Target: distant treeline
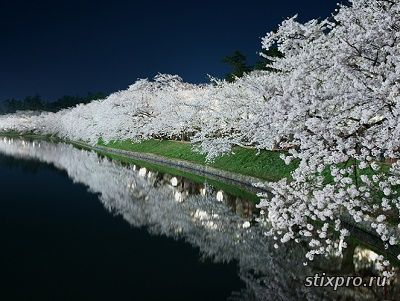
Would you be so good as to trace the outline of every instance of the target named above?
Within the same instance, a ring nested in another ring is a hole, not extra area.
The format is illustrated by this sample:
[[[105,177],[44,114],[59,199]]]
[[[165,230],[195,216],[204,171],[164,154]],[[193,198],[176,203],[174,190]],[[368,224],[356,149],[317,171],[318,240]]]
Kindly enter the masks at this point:
[[[73,96],[67,95],[63,96],[55,101],[51,102],[43,99],[40,95],[28,96],[20,100],[12,98],[13,99],[7,99],[1,102],[0,103],[0,114],[13,113],[20,110],[47,111],[55,112],[65,108],[71,107],[81,103],[85,104],[90,102],[94,100],[102,99],[108,96],[100,91],[96,93],[89,93],[85,96]]]

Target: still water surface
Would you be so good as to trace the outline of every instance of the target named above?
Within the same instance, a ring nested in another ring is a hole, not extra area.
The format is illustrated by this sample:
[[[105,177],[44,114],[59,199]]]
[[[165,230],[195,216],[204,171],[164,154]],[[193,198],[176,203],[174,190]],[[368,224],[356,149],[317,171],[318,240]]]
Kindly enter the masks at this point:
[[[89,193],[84,185],[73,183],[66,174],[47,164],[1,156],[0,161],[1,194],[0,211],[0,232],[1,238],[0,261],[2,280],[0,294],[13,299],[23,299],[32,297],[36,300],[53,299],[122,300],[171,299],[222,300],[230,295],[232,291],[241,289],[243,285],[236,273],[236,264],[211,264],[210,260],[199,262],[199,250],[181,240],[173,240],[160,235],[156,236],[150,234],[145,227],[133,227],[119,215],[110,214],[94,193]],[[75,162],[82,165],[86,162]],[[95,174],[87,175],[96,178]]]
[[[1,300],[295,300],[337,300],[346,296],[350,299],[373,300],[375,295],[353,289],[344,289],[339,292],[323,289],[308,289],[303,285],[305,277],[314,273],[316,267],[303,266],[305,249],[300,245],[289,244],[276,250],[273,241],[264,235],[266,229],[257,225],[257,210],[252,202],[229,195],[206,184],[192,183],[184,178],[147,170],[136,165],[124,166],[90,152],[77,149],[68,144],[1,138],[0,143],[0,177],[1,183],[0,218],[0,269],[1,277],[0,292]],[[334,270],[342,265],[337,259],[322,263],[325,270]]]

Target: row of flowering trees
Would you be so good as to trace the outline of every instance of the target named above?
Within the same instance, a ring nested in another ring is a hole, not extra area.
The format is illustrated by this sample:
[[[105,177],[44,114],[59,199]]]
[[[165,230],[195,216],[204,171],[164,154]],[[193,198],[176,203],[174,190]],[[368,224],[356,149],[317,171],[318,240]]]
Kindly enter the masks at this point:
[[[357,223],[366,223],[379,234],[386,247],[399,243],[399,227],[388,227],[388,220],[399,222],[400,198],[398,194],[400,183],[400,163],[386,165],[381,162],[383,158],[395,160],[399,157],[400,143],[399,106],[400,92],[400,0],[351,0],[349,6],[340,5],[331,18],[300,23],[294,17],[284,20],[276,32],[268,33],[262,40],[263,50],[276,46],[283,56],[273,58],[272,71],[259,71],[250,73],[232,83],[214,79],[207,85],[186,84],[177,76],[160,74],[152,81],[140,79],[126,90],[117,92],[104,99],[55,113],[19,113],[0,117],[0,129],[56,134],[60,137],[96,143],[100,137],[106,141],[117,139],[131,139],[135,141],[152,138],[174,138],[186,136],[211,160],[221,154],[230,152],[233,145],[250,146],[260,149],[285,149],[289,151],[282,158],[287,162],[296,159],[300,163],[290,179],[265,184],[272,190],[274,198],[263,196],[259,206],[267,209],[265,222],[269,223],[282,242],[306,238],[310,243],[310,252],[306,255],[311,261],[314,255],[340,251],[346,245],[344,241],[349,232],[341,225],[341,217],[345,216]]]

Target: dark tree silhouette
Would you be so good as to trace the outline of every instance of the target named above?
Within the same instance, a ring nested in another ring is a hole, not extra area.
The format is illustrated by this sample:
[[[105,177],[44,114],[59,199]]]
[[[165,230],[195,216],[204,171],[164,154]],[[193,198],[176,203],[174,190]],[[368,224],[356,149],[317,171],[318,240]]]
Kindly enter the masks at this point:
[[[13,113],[19,110],[46,111],[50,111],[55,112],[65,108],[72,107],[78,104],[82,103],[86,104],[94,100],[103,99],[107,97],[107,95],[101,92],[92,93],[90,92],[85,96],[75,96],[65,95],[53,102],[46,101],[42,99],[40,95],[28,96],[21,100],[18,100],[14,98],[8,99],[0,103],[0,113],[3,114],[9,113]]]
[[[231,66],[232,70],[232,71],[225,76],[225,79],[230,82],[234,81],[236,77],[242,77],[244,73],[251,71],[252,69],[251,67],[247,65],[246,60],[246,56],[241,53],[240,51],[236,50],[233,54],[226,56],[222,59],[222,62]]]

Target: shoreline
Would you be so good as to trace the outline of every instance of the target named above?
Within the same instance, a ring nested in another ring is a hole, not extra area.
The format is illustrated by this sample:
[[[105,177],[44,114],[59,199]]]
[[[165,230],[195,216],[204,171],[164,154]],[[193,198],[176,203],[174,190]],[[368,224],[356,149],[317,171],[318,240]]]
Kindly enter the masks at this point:
[[[61,142],[70,144],[76,147],[94,151],[100,155],[109,157],[124,164],[123,158],[129,159],[140,162],[148,162],[154,165],[168,167],[172,169],[180,171],[186,174],[190,174],[199,176],[203,178],[224,183],[232,187],[236,186],[254,196],[258,193],[270,192],[267,190],[256,187],[252,184],[262,181],[267,181],[262,179],[234,173],[214,168],[215,167],[206,166],[183,160],[169,158],[149,153],[143,153],[130,151],[101,145],[92,145],[82,142],[61,139],[57,137],[32,134],[0,133],[0,137],[22,138],[47,140],[53,142]],[[351,234],[349,238],[378,252],[384,254],[397,263],[396,255],[400,253],[400,246],[395,245],[385,249],[379,236],[369,226],[364,223],[356,223],[349,217],[343,216],[339,219],[346,225]],[[113,155],[118,157],[114,159]],[[129,162],[124,163],[133,164]]]

